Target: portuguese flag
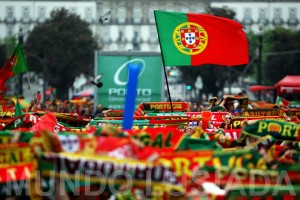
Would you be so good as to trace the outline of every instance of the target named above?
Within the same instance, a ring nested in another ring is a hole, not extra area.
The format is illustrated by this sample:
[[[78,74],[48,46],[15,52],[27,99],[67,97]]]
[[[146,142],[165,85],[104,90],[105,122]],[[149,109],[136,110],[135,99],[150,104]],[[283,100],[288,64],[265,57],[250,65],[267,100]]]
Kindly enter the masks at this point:
[[[18,43],[13,53],[13,54],[8,60],[5,65],[1,68],[0,73],[0,80],[4,80],[2,81],[4,82],[12,76],[16,74],[19,74],[28,71],[28,67],[26,61],[25,56],[23,52],[22,45],[19,43]]]
[[[227,66],[235,66],[249,63],[248,47],[248,43],[246,35],[242,28],[242,25],[235,21],[229,19],[206,14],[181,13],[175,12],[168,12],[155,10],[154,12],[162,55],[164,66],[198,66],[204,64],[213,64]]]

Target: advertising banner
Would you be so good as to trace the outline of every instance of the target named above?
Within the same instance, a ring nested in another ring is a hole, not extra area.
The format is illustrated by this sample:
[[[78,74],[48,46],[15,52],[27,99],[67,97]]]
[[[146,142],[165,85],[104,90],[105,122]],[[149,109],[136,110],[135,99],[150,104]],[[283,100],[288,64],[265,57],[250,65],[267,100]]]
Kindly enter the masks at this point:
[[[100,88],[97,88],[96,99],[97,104],[101,104],[105,107],[108,107],[114,109],[124,109],[124,102],[125,104],[127,78],[128,74],[128,69],[127,67],[128,63],[134,63],[141,64],[141,68],[138,79],[137,90],[137,97],[135,103],[136,107],[143,102],[157,102],[162,101],[163,79],[163,69],[161,57],[159,53],[139,52],[96,52],[95,69],[95,75],[103,74],[101,81],[104,85]]]

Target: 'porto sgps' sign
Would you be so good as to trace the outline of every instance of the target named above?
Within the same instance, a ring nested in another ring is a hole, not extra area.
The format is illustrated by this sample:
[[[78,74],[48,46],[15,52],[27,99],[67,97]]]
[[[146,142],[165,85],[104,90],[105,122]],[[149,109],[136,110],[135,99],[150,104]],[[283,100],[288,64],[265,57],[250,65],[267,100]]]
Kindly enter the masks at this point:
[[[109,52],[102,52],[97,54],[96,75],[102,73],[103,73],[102,81],[103,83],[103,87],[97,90],[97,104],[101,103],[103,106],[108,107],[114,109],[124,109],[124,106],[127,89],[128,70],[127,63],[134,63],[142,65],[139,73],[137,90],[136,107],[142,102],[161,101],[162,99],[162,65],[161,58],[160,54],[148,53],[132,53],[132,54]]]

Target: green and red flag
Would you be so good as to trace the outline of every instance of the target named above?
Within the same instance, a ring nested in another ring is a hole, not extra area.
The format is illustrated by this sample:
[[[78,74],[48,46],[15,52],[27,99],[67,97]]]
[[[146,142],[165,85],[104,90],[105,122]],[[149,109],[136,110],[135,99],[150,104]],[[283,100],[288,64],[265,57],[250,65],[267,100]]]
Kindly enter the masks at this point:
[[[16,74],[19,74],[28,71],[28,67],[26,61],[22,46],[20,43],[18,43],[12,55],[8,60],[5,65],[1,68],[0,73],[0,80],[3,80],[4,82],[12,76]]]
[[[280,106],[281,105],[287,107],[291,104],[291,102],[279,96],[277,96],[275,104],[279,105]]]
[[[154,12],[163,61],[165,66],[198,66],[204,64],[212,64],[228,66],[235,66],[249,63],[248,47],[248,43],[246,35],[241,24],[233,20],[206,14],[183,13],[175,12],[168,12],[155,10]]]

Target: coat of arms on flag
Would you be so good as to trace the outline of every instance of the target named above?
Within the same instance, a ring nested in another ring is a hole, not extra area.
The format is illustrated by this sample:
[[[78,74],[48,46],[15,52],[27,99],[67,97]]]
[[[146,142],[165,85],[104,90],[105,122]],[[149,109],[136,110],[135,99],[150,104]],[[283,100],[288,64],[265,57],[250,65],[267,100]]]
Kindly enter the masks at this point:
[[[198,46],[199,46],[200,42],[200,32],[198,28],[196,27],[192,28],[181,28],[180,30],[181,42],[184,47],[193,49],[194,48]]]
[[[204,51],[207,46],[208,42],[208,36],[206,30],[198,24],[191,22],[186,22],[179,25],[174,29],[173,36],[173,41],[176,47],[181,53],[189,55],[194,55],[199,54],[203,51]]]

